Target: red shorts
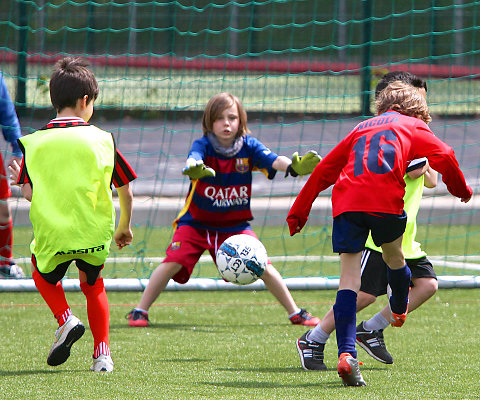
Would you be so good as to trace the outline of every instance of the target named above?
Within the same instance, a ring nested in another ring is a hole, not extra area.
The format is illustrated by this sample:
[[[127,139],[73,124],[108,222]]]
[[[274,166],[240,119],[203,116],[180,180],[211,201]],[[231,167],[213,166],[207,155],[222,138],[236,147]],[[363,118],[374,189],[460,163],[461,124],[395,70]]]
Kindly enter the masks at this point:
[[[180,225],[175,231],[171,242],[166,252],[166,257],[162,262],[175,262],[181,264],[183,268],[176,274],[172,278],[177,282],[183,284],[189,280],[193,270],[204,250],[208,250],[214,262],[216,262],[216,252],[225,239],[231,236],[239,234],[246,234],[257,238],[255,232],[249,229],[232,232],[221,232],[195,228],[188,225]]]
[[[0,153],[0,199],[6,199],[10,197],[11,197],[11,190],[9,184],[9,179],[6,172],[2,155]]]

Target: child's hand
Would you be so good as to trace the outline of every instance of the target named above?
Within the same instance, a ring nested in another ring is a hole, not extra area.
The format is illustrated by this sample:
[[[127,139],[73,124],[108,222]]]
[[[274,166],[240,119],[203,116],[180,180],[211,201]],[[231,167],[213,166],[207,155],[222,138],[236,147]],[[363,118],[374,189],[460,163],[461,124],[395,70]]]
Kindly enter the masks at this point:
[[[131,227],[126,228],[122,228],[118,227],[113,237],[119,250],[128,245],[132,242],[133,238],[133,234],[130,228]]]
[[[287,170],[287,176],[289,172],[293,176],[303,175],[307,175],[312,173],[316,166],[322,159],[316,151],[311,150],[303,156],[299,156],[297,151],[292,156],[292,163]]]
[[[470,196],[468,197],[461,198],[461,202],[462,202],[466,203],[470,201],[473,195],[473,191],[469,185],[468,187],[470,194]]]
[[[11,185],[15,185],[20,186],[17,182],[19,177],[21,168],[17,161],[18,160],[12,159],[8,166],[8,168],[11,174],[10,175]]]
[[[298,217],[292,214],[292,215],[289,214],[287,218],[287,222],[289,227],[290,235],[290,236],[294,236],[297,233],[299,233],[306,223],[308,221],[304,220],[302,220]]]
[[[185,168],[182,170],[182,174],[188,176],[192,179],[200,179],[206,177],[215,177],[215,171],[211,168],[205,166],[203,160],[196,160],[193,158],[188,158],[186,164]]]

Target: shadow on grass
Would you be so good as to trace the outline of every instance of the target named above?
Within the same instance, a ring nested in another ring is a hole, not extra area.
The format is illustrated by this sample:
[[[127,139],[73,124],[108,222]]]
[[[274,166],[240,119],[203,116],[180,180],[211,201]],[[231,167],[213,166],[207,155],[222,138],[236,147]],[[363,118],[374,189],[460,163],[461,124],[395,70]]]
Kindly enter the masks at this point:
[[[255,381],[221,382],[199,382],[200,384],[219,387],[243,389],[275,389],[288,388],[292,389],[299,388],[305,388],[322,387],[327,388],[344,387],[340,380],[336,380],[334,381],[323,382],[315,383],[299,383],[285,384],[266,382]]]
[[[220,371],[233,372],[240,372],[238,371],[247,372],[270,373],[287,373],[298,372],[303,369],[300,367],[262,367],[260,368],[218,368],[216,369]]]
[[[234,328],[257,328],[262,326],[259,324],[227,324],[202,324],[180,323],[152,323],[147,327],[132,327],[128,326],[128,321],[124,324],[110,324],[110,330],[115,329],[123,329],[128,328],[134,330],[150,329],[175,330],[193,330],[203,332],[210,332],[214,329],[218,332],[230,331]],[[285,326],[281,324],[278,324],[279,329]],[[269,328],[276,325],[268,324]]]
[[[326,373],[334,371],[336,372],[336,368],[329,368],[325,371],[305,371],[301,366],[295,367],[273,367],[251,368],[218,368],[217,370],[221,371],[234,372],[246,372],[269,373],[286,373],[299,372],[299,371],[307,373],[320,373],[318,374]],[[362,367],[360,371],[385,371],[390,368],[381,366],[379,367]]]
[[[212,359],[192,358],[186,358],[182,359],[161,359],[157,360],[160,362],[175,363],[188,363],[193,362],[191,363],[202,362],[212,362]]]
[[[114,324],[110,325],[110,330],[119,329],[131,329],[132,333],[150,330],[170,330],[174,331],[179,330],[187,331],[208,332],[222,332],[227,330],[227,327],[224,325],[213,325],[183,324],[173,323],[171,324],[165,323],[163,324],[152,324],[148,327],[129,327],[128,324]]]
[[[0,376],[8,377],[9,376],[17,376],[38,375],[48,375],[61,373],[65,373],[67,371],[63,370],[26,370],[10,371],[0,370]],[[76,373],[81,372],[85,372],[82,370],[68,370],[68,374],[74,372]]]

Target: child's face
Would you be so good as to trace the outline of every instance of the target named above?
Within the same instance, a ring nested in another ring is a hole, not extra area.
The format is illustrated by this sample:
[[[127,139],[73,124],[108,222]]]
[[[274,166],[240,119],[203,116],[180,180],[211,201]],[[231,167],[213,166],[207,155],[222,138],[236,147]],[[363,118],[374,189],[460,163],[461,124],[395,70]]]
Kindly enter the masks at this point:
[[[238,131],[239,125],[239,116],[238,109],[236,103],[230,107],[225,109],[217,119],[213,123],[213,133],[221,145],[225,147],[228,147],[232,145],[234,141]]]

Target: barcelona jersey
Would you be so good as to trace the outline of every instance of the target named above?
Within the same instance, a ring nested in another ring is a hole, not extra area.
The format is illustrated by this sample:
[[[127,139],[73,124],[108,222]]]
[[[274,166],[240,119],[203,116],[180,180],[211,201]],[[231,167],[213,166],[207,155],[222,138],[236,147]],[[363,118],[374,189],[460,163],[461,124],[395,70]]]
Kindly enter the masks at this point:
[[[187,224],[198,228],[229,232],[249,227],[248,221],[253,219],[250,206],[253,171],[261,171],[267,176],[274,176],[272,165],[278,156],[270,150],[256,138],[247,135],[242,138],[243,145],[240,151],[233,157],[227,157],[215,151],[206,136],[194,142],[188,156],[197,160],[203,160],[204,164],[215,171],[216,176],[193,180],[191,182],[185,205],[174,222],[174,226]]]

